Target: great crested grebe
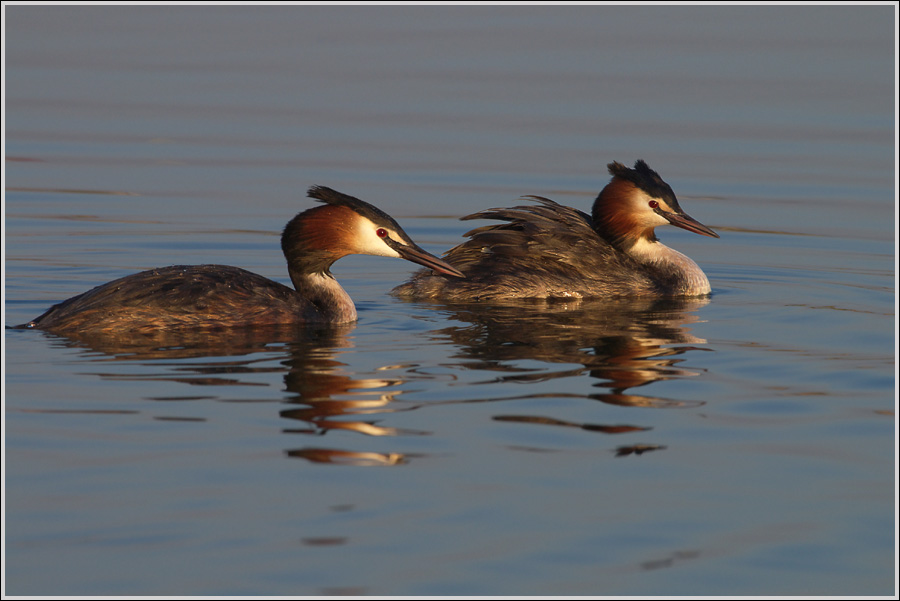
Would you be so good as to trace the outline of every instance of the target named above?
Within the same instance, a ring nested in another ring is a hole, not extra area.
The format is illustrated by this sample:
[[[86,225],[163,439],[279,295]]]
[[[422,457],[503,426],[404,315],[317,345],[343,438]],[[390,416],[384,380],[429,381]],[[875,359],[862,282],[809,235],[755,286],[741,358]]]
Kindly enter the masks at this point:
[[[526,196],[538,204],[481,211],[461,219],[499,219],[507,223],[476,228],[465,234],[470,239],[445,252],[444,259],[465,274],[465,279],[445,279],[421,270],[408,282],[393,289],[392,294],[401,297],[450,301],[474,301],[522,298],[661,297],[698,296],[709,294],[711,290],[707,277],[693,260],[659,242],[654,233],[654,227],[669,224],[706,236],[719,237],[715,232],[684,213],[670,186],[641,159],[631,169],[617,162],[607,165],[612,178],[596,198],[591,215],[541,197]]]
[[[240,268],[220,265],[173,266],[150,270],[120,278],[55,305],[42,315],[18,328],[35,328],[61,334],[142,331],[181,328],[219,328],[304,323],[347,323],[358,319],[353,301],[330,273],[329,268],[337,260],[349,254],[365,254],[402,258],[455,277],[464,277],[457,269],[420,248],[390,216],[368,203],[325,187],[315,186],[308,190],[309,197],[324,203],[300,213],[286,225],[280,240],[294,289]]]

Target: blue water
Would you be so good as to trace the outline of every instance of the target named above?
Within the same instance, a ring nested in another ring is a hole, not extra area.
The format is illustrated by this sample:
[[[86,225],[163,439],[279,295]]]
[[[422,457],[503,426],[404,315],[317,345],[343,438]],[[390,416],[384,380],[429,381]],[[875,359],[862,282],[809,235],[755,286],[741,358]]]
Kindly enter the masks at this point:
[[[722,234],[717,240],[663,227],[658,236],[702,265],[715,291],[709,300],[659,304],[583,302],[547,306],[461,307],[399,301],[387,292],[413,272],[412,264],[380,257],[346,257],[332,270],[358,304],[360,320],[349,327],[132,340],[69,340],[34,331],[7,330],[4,334],[4,595],[896,595],[896,5],[874,6],[259,7],[5,6],[4,325],[22,324],[62,299],[141,269],[180,263],[233,264],[288,283],[277,237],[286,220],[311,205],[304,190],[317,183],[360,197],[390,212],[425,249],[440,254],[474,225],[457,217],[535,193],[585,210],[607,180],[606,162],[645,159],[672,185],[685,211]]]

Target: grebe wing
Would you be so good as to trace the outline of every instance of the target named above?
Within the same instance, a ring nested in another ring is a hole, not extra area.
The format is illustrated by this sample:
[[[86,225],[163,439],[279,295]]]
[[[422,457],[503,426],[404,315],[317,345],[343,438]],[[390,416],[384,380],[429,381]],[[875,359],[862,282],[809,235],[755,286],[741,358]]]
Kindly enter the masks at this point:
[[[209,324],[211,315],[221,320],[221,327],[253,323],[255,318],[276,323],[296,322],[298,312],[304,309],[302,300],[291,288],[240,268],[217,265],[182,266],[178,265],[136,273],[107,283],[55,305],[27,325],[32,327],[61,332],[85,329],[143,329],[153,327],[192,327],[203,321]]]
[[[451,301],[471,301],[520,298],[574,298],[642,294],[651,289],[652,285],[635,261],[618,251],[592,228],[590,217],[582,211],[564,206],[542,197],[526,197],[536,204],[486,210],[466,216],[462,220],[483,219],[498,219],[505,223],[477,227],[465,234],[469,239],[446,252],[443,258],[465,274],[467,278],[451,281],[422,269],[408,282],[391,291],[399,297],[433,298]]]
[[[590,216],[578,210],[541,197],[531,196],[523,198],[533,200],[538,204],[484,210],[462,218],[463,220],[486,219],[502,220],[506,223],[478,227],[463,234],[470,239],[446,252],[445,259],[465,273],[466,267],[489,262],[496,268],[496,263],[505,259],[515,260],[518,269],[527,268],[529,258],[535,263],[548,261],[568,263],[578,259],[579,249],[588,250],[585,245],[607,244],[592,230]]]

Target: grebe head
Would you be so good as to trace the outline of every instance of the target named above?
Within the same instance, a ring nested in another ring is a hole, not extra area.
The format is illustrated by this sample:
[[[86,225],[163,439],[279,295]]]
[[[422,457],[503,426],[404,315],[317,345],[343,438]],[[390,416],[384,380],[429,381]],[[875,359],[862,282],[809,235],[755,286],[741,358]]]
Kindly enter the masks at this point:
[[[670,186],[642,160],[637,160],[632,170],[618,162],[609,163],[608,168],[613,178],[601,192],[594,203],[592,220],[595,230],[615,244],[628,248],[641,241],[656,241],[654,227],[670,224],[695,233],[718,238],[718,234],[685,213],[681,208]]]
[[[313,186],[308,191],[308,196],[325,204],[300,213],[287,224],[282,235],[282,248],[292,272],[307,273],[327,273],[330,265],[340,258],[349,254],[363,254],[403,258],[450,276],[465,277],[457,269],[419,247],[390,216],[372,205],[361,200],[322,186]]]

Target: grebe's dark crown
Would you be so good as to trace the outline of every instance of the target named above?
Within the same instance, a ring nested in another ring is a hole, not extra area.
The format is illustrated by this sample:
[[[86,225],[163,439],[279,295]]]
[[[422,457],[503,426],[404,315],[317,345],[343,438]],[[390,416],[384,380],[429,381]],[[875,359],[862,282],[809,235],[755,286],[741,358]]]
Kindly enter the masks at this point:
[[[403,231],[393,218],[383,211],[372,205],[355,197],[344,194],[324,186],[311,186],[307,193],[309,197],[320,202],[336,206],[341,206],[346,207],[367,218],[374,223],[379,224],[389,225],[398,230]]]
[[[680,210],[673,189],[660,177],[657,172],[650,168],[645,161],[640,159],[635,162],[633,170],[620,163],[614,162],[607,165],[610,174],[630,182],[652,197],[666,200],[673,209]]]

